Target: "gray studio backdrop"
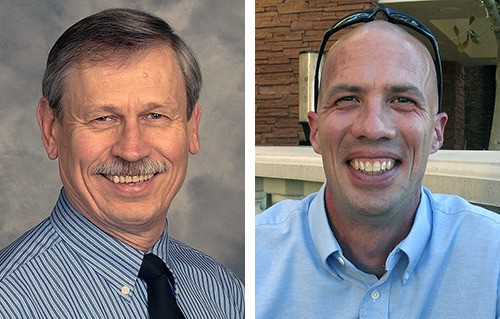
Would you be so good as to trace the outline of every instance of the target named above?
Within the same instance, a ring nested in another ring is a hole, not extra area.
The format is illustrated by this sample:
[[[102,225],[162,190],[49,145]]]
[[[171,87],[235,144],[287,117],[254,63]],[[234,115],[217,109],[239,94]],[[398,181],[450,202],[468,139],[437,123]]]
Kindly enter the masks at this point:
[[[42,145],[35,115],[35,109],[41,93],[41,80],[49,49],[64,30],[81,18],[107,8],[120,7],[143,9],[166,19],[191,46],[199,58],[204,78],[204,85],[200,100],[202,105],[201,150],[197,155],[190,157],[188,175],[168,214],[171,235],[215,257],[234,271],[240,278],[244,279],[244,0],[208,0],[150,0],[133,1],[121,0],[96,1],[92,0],[42,0],[2,1],[0,3],[0,248],[5,246],[49,215],[61,187],[57,169],[57,162],[49,160]]]

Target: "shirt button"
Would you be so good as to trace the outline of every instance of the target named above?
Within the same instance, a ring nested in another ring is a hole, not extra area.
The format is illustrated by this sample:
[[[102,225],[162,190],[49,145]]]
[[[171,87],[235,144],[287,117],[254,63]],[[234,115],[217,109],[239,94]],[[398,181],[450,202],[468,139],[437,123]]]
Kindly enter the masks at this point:
[[[345,260],[344,262],[343,258],[339,257],[338,258],[339,263],[343,266],[345,265]]]
[[[127,286],[123,286],[121,289],[121,293],[124,295],[128,295],[130,292],[130,288]]]
[[[375,290],[371,292],[371,297],[373,300],[377,300],[380,296],[380,294],[378,290]]]

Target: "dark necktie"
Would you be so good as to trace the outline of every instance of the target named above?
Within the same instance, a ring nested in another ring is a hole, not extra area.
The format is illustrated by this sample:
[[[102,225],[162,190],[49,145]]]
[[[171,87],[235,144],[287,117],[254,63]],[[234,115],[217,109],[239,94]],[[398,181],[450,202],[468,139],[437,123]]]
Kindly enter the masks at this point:
[[[184,317],[176,302],[172,289],[174,280],[173,281],[173,276],[163,261],[157,256],[153,254],[145,254],[139,273],[139,278],[143,279],[147,283],[148,305],[148,310],[150,319],[177,318],[184,318]]]

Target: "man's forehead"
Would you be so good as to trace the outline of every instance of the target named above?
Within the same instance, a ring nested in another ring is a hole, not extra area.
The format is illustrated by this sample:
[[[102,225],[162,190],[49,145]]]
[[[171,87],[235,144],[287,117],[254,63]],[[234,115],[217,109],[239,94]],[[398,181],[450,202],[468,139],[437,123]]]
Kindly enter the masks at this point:
[[[354,57],[359,60],[359,58],[364,56],[367,63],[369,63],[376,58],[385,56],[387,63],[399,63],[398,60],[402,59],[417,59],[424,69],[434,66],[432,56],[423,43],[400,27],[387,21],[375,20],[358,26],[343,36],[335,43],[327,54],[323,71],[330,73],[335,70],[330,69],[335,65],[341,67]]]
[[[89,54],[82,55],[74,61],[76,66],[82,68],[98,66],[98,67],[107,66],[111,66],[120,68],[129,66],[140,62],[153,52],[156,53],[160,52],[171,56],[170,60],[175,61],[175,64],[180,65],[174,50],[169,45],[160,43],[146,47],[121,49],[119,48],[105,48],[92,50]]]
[[[366,89],[375,83],[379,85],[379,88],[387,87],[392,89],[402,87],[407,88],[411,86],[420,88],[417,95],[424,101],[423,92],[427,92],[426,88],[435,88],[435,80],[429,82],[435,75],[432,57],[425,46],[416,38],[398,26],[388,22],[378,20],[363,24],[343,36],[335,43],[325,59],[321,80],[325,84],[320,86],[321,97],[330,96],[332,88],[346,84]]]
[[[330,52],[337,50],[345,46],[354,45],[358,45],[361,43],[371,43],[383,46],[389,43],[397,43],[401,44],[402,41],[415,47],[415,50],[423,50],[428,51],[424,44],[419,40],[400,26],[384,20],[375,20],[367,23],[360,24],[350,30],[339,38],[331,47]]]

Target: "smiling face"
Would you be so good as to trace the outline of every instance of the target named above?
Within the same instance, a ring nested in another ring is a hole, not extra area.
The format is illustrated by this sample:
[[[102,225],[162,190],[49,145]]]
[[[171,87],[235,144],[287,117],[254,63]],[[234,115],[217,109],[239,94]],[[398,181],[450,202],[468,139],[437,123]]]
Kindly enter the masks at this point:
[[[91,64],[73,68],[66,79],[63,98],[64,112],[62,123],[55,120],[45,98],[41,99],[38,110],[38,117],[48,155],[52,159],[59,158],[59,168],[66,195],[77,210],[102,229],[120,238],[125,233],[155,230],[156,234],[161,232],[169,205],[183,183],[186,173],[189,153],[196,153],[199,147],[197,130],[200,116],[200,107],[196,106],[189,121],[186,112],[186,94],[183,76],[173,50],[165,46],[159,46],[125,63]]]
[[[445,113],[437,114],[437,87],[433,63],[430,55],[422,44],[399,28],[385,21],[375,21],[360,26],[336,43],[326,58],[323,73],[318,105],[318,114],[310,112],[311,142],[315,151],[322,155],[327,182],[327,205],[329,211],[342,212],[359,221],[369,223],[386,223],[405,213],[413,215],[419,200],[421,183],[429,154],[438,150],[442,144],[444,127],[447,119]]]

